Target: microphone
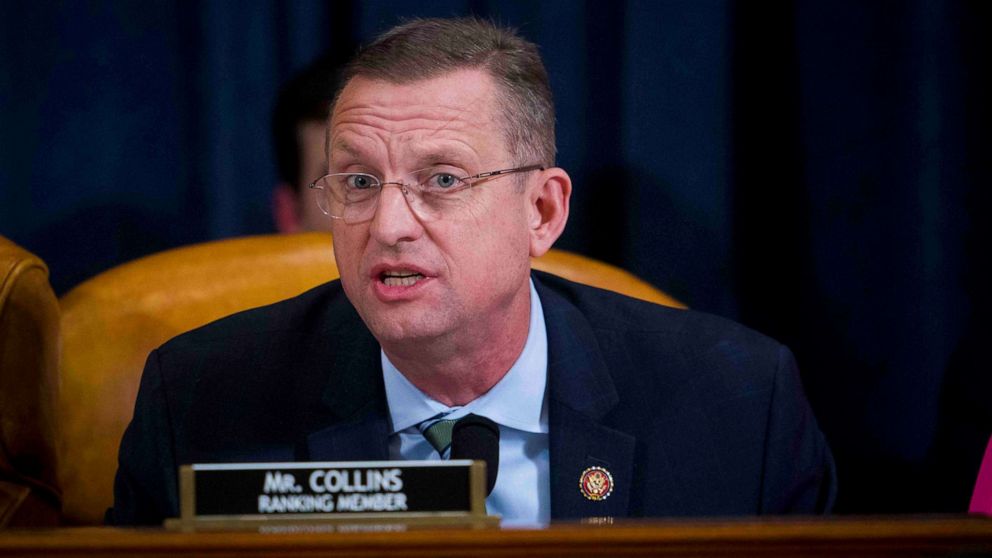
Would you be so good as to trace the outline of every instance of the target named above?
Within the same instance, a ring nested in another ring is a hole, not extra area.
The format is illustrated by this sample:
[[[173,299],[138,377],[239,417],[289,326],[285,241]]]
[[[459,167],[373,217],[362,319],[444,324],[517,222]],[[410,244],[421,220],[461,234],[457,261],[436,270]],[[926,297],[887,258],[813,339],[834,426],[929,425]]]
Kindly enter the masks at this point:
[[[487,489],[487,497],[492,491],[496,481],[499,465],[499,432],[498,425],[490,419],[470,413],[457,421],[454,425],[452,431],[450,459],[464,459],[481,460],[486,463]]]

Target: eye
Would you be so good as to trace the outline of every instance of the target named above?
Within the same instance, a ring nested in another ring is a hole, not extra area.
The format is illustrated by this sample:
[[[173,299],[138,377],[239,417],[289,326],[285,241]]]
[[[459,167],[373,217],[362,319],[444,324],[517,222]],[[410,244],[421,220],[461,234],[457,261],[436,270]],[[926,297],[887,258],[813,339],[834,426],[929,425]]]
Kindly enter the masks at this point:
[[[361,190],[369,189],[375,185],[374,179],[370,175],[360,174],[352,174],[345,177],[345,183],[350,188]]]
[[[427,182],[427,186],[433,188],[446,189],[450,189],[460,184],[461,180],[455,176],[449,173],[439,173],[431,176]]]

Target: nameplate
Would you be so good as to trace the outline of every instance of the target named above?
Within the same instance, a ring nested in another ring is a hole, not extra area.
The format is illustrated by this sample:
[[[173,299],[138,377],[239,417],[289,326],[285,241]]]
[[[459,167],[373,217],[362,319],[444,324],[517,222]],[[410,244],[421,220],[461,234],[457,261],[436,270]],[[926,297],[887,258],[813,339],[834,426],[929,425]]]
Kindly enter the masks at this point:
[[[180,466],[180,526],[217,522],[272,521],[389,519],[404,520],[423,518],[485,518],[485,463],[480,461],[452,460],[444,461],[309,462],[285,463],[199,464]]]

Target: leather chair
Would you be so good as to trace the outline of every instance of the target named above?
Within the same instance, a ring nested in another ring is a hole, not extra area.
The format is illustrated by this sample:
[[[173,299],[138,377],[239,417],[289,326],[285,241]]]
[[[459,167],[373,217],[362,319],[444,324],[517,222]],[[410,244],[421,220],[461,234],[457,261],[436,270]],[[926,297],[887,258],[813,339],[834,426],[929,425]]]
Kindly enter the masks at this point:
[[[234,312],[286,299],[338,276],[328,233],[306,233],[292,236],[277,235],[241,238],[200,244],[163,252],[116,267],[79,285],[62,298],[63,367],[63,395],[60,407],[64,427],[63,460],[60,475],[64,492],[64,517],[70,523],[92,524],[101,522],[106,508],[112,504],[112,488],[119,442],[132,413],[141,372],[148,352],[174,336]],[[608,288],[658,303],[680,306],[677,302],[636,277],[617,268],[573,254],[554,251],[534,262],[534,267],[592,285]]]
[[[48,282],[48,269],[40,259],[0,236],[0,527],[54,525],[58,523],[61,495],[56,475],[57,445],[56,399],[58,394],[59,318],[58,302]]]

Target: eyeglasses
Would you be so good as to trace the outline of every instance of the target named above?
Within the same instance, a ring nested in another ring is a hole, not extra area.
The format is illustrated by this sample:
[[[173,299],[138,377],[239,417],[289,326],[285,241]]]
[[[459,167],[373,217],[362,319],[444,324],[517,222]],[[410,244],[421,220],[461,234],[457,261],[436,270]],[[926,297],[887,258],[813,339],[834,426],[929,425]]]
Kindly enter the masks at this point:
[[[318,207],[332,219],[340,219],[349,224],[364,222],[372,218],[375,213],[379,196],[384,186],[393,185],[400,189],[412,211],[422,220],[437,220],[448,214],[456,213],[465,205],[467,189],[483,181],[510,174],[546,169],[543,165],[536,164],[515,168],[498,170],[462,177],[432,167],[411,173],[408,181],[383,181],[369,173],[334,173],[323,176],[308,186],[315,191]]]

